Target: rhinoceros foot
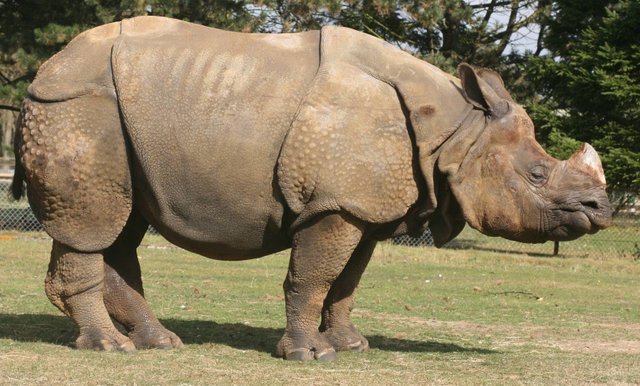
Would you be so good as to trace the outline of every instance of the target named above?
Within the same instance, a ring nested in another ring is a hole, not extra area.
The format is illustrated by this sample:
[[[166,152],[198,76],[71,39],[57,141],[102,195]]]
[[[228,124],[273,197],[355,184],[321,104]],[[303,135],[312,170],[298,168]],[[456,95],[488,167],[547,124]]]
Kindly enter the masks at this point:
[[[306,360],[333,361],[336,357],[336,351],[324,337],[319,333],[309,334],[312,336],[293,336],[285,331],[285,334],[278,344],[276,355],[288,360],[308,361]]]
[[[133,330],[129,333],[129,337],[138,349],[146,349],[151,348],[162,349],[183,348],[184,345],[179,337],[174,333],[159,325],[152,327],[146,326],[143,328]]]
[[[122,334],[114,328],[106,330],[95,327],[92,327],[87,329],[81,329],[79,336],[76,340],[76,348],[81,349],[86,349],[100,351],[111,351],[115,350],[125,352],[133,352],[137,350],[132,340]]]
[[[359,333],[359,331],[352,325],[342,327],[332,327],[321,333],[325,338],[333,347],[337,351],[342,351],[363,352],[369,350],[369,344],[367,339]]]

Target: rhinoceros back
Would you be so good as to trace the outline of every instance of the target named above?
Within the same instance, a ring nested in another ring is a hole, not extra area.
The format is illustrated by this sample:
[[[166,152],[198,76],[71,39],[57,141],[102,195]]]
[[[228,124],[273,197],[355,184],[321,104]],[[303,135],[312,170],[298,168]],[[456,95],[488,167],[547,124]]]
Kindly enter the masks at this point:
[[[245,34],[222,31],[173,20],[154,18],[138,18],[123,22],[122,32],[113,48],[112,63],[119,104],[138,164],[133,181],[142,198],[143,213],[170,240],[188,249],[216,258],[244,258],[287,247],[285,233],[281,230],[284,207],[274,179],[274,172],[281,146],[295,114],[318,68],[318,32],[280,35]]]

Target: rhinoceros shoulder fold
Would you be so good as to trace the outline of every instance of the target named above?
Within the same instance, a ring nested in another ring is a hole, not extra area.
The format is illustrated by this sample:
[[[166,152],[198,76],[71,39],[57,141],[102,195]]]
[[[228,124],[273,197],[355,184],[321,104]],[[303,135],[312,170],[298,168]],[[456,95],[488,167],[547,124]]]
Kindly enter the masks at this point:
[[[388,44],[355,31],[339,27],[324,27],[321,32],[320,67],[288,133],[279,159],[278,181],[288,205],[299,216],[293,228],[323,210],[344,210],[361,219],[373,223],[387,223],[403,217],[418,198],[418,182],[414,173],[413,146],[402,105],[392,84],[360,63],[352,51],[362,49],[363,44],[370,46],[365,49],[372,55],[381,50],[396,49]]]

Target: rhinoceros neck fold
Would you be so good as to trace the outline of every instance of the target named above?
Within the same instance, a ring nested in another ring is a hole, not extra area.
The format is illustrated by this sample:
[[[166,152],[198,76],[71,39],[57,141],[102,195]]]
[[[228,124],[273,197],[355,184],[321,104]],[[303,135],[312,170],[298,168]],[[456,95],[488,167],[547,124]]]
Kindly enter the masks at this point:
[[[475,143],[481,135],[485,126],[484,113],[474,108],[469,104],[463,113],[449,129],[442,132],[437,141],[422,144],[419,149],[420,153],[420,165],[426,181],[429,195],[427,201],[423,205],[424,216],[428,218],[429,227],[436,246],[441,246],[455,237],[461,232],[465,224],[465,220],[456,190],[455,181],[455,175]]]
[[[433,154],[439,151],[446,142],[450,140],[453,136],[463,128],[469,127],[471,123],[471,117],[476,115],[471,114],[474,109],[474,105],[468,104],[466,109],[463,112],[459,119],[456,120],[450,127],[439,132],[433,141],[421,143],[420,151],[426,154]]]
[[[484,130],[486,124],[484,112],[476,109],[471,108],[466,113],[459,121],[458,125],[455,129],[440,145],[435,153],[437,157],[438,167],[441,172],[448,176],[452,176],[456,174],[463,164],[471,150],[478,140]]]

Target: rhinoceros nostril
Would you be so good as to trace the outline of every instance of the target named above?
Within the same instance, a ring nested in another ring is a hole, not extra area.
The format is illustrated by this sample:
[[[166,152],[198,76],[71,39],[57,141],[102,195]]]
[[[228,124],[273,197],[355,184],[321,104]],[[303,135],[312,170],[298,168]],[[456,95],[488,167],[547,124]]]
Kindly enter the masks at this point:
[[[593,200],[588,200],[586,201],[582,201],[581,204],[585,207],[587,207],[596,210],[600,209],[600,206],[597,201]]]

